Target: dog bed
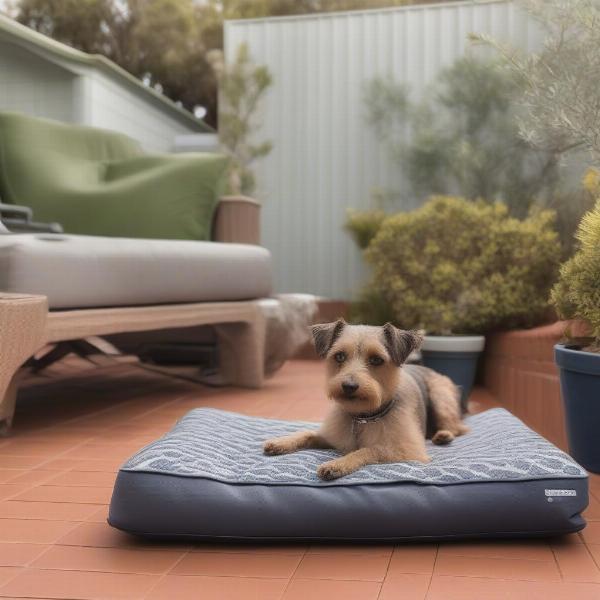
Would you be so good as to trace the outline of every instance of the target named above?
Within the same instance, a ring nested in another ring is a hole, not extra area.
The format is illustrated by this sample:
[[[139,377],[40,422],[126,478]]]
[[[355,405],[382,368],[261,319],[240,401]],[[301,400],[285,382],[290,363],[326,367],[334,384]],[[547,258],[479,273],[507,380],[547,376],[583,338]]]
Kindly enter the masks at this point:
[[[429,464],[409,462],[368,466],[338,480],[323,482],[316,475],[317,466],[335,456],[333,451],[311,450],[275,457],[263,455],[262,443],[267,439],[307,428],[316,428],[318,424],[262,419],[202,407],[186,414],[167,435],[139,451],[120,468],[110,506],[109,524],[130,533],[159,538],[278,540],[411,540],[481,537],[543,536],[578,531],[586,525],[581,513],[589,503],[587,473],[567,455],[503,409],[495,409],[467,418],[470,433],[441,448],[427,443],[432,460]]]

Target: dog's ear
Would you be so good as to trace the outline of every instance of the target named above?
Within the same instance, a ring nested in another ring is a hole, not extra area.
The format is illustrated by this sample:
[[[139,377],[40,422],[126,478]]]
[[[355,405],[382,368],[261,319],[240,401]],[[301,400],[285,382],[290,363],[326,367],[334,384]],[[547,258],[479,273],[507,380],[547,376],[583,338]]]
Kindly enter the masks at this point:
[[[311,326],[311,330],[316,351],[320,357],[325,357],[329,350],[341,333],[347,323],[343,319],[338,319],[337,321],[329,323],[318,324]]]
[[[401,330],[397,328],[390,323],[387,323],[382,327],[385,346],[393,362],[398,366],[404,363],[408,357],[414,350],[418,349],[423,339],[421,332],[410,330]]]

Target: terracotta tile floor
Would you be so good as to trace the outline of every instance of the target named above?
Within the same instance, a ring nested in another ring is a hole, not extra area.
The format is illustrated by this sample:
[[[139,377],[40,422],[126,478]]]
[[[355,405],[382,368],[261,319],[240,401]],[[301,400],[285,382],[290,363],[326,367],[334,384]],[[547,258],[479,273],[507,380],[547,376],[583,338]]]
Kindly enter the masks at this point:
[[[322,368],[317,362],[295,361],[287,364],[261,391],[209,389],[126,366],[100,370],[83,370],[76,360],[54,367],[45,386],[28,385],[20,396],[14,434],[0,441],[0,596],[15,598],[131,598],[279,600],[327,599],[362,600],[416,599],[471,600],[519,599],[536,600],[600,600],[600,477],[592,478],[592,503],[587,515],[590,522],[583,534],[552,540],[367,546],[305,545],[262,546],[226,545],[177,545],[140,542],[108,527],[105,518],[116,469],[127,456],[168,429],[185,411],[198,406],[212,406],[253,415],[318,420],[327,408],[321,390]],[[477,390],[472,397],[472,409],[481,410],[494,404],[485,390]]]

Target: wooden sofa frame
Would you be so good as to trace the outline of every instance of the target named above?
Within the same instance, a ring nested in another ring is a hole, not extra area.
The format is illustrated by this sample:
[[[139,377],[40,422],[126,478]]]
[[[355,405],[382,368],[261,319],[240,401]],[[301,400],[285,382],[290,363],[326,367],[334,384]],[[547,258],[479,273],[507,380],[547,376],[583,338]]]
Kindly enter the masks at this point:
[[[0,292],[0,435],[8,434],[12,425],[18,387],[24,373],[23,364],[46,345],[64,341],[118,333],[214,325],[219,349],[221,371],[228,384],[258,389],[263,383],[264,361],[265,321],[256,301],[219,302],[49,311],[46,297],[26,294],[9,294]],[[250,198],[229,196],[222,198],[215,213],[212,237],[213,241],[258,244],[260,240],[259,204]]]

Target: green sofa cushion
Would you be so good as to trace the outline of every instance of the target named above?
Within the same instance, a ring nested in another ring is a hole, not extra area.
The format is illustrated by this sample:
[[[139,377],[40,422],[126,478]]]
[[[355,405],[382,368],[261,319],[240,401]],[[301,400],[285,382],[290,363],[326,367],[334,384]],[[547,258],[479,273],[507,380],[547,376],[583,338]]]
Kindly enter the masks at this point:
[[[64,124],[17,114],[0,112],[0,196],[5,202],[32,207],[36,221],[59,222],[67,233],[136,238],[209,240],[214,209],[225,186],[228,159],[217,154],[150,155],[143,153],[138,144],[126,136],[105,130]]]

